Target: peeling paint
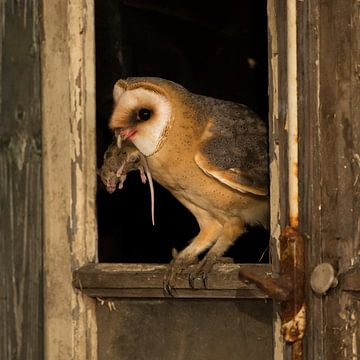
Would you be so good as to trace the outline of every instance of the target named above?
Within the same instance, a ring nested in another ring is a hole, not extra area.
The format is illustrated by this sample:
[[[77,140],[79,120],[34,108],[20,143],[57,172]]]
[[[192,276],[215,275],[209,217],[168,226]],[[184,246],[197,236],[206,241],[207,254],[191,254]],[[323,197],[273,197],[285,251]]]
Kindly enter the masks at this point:
[[[355,153],[353,157],[355,162],[356,162],[357,165],[360,169],[360,155],[356,153]]]
[[[25,132],[19,132],[10,138],[10,140],[8,143],[8,151],[11,155],[12,160],[16,165],[17,170],[20,172],[22,171],[27,160],[29,154],[40,157],[41,153],[41,149],[40,145],[35,138],[31,137]]]
[[[267,5],[268,21],[268,33],[270,56],[269,70],[271,83],[269,85],[271,93],[270,99],[271,101],[270,107],[272,112],[269,117],[270,127],[272,131],[271,137],[272,143],[272,153],[270,153],[270,164],[269,168],[270,172],[270,228],[271,236],[270,240],[274,246],[273,249],[277,253],[274,257],[278,260],[280,257],[280,235],[281,231],[280,224],[280,182],[281,170],[279,167],[279,157],[280,153],[278,136],[279,130],[279,57],[278,49],[277,16],[275,3],[273,0],[269,0]],[[280,360],[284,358],[284,342],[281,333],[281,326],[282,322],[279,314],[274,306],[274,323],[273,327],[274,335],[273,341],[274,343],[274,359]]]
[[[74,242],[78,233],[78,225],[77,204],[77,197],[78,193],[77,184],[77,176],[76,169],[77,171],[77,166],[76,162],[72,161],[71,162],[71,188],[70,209],[71,209],[69,217],[69,228],[71,237],[69,238]]]
[[[306,319],[305,306],[303,303],[303,305],[297,314],[295,315],[293,319],[284,324],[283,323],[282,330],[284,334],[285,340],[286,341],[292,343],[297,341],[303,338],[304,336],[306,324]]]
[[[42,10],[44,38],[42,46],[43,116],[44,175],[45,212],[44,213],[46,250],[44,255],[46,272],[45,293],[45,358],[53,359],[58,358],[81,360],[95,360],[97,356],[97,341],[95,311],[95,301],[88,298],[72,287],[72,274],[71,270],[97,258],[95,199],[96,184],[95,153],[95,103],[94,14],[93,2],[78,0],[65,2],[61,0],[47,0],[42,2]]]
[[[12,137],[9,144],[9,150],[12,154],[12,158],[13,158],[19,171],[22,171],[24,164],[26,155],[26,151],[28,143],[28,135],[24,134],[20,135],[15,136],[17,137]]]
[[[288,152],[289,172],[288,176],[289,188],[289,206],[290,226],[294,228],[298,228],[299,208],[299,184],[297,171],[298,165],[298,94],[297,90],[298,86],[297,71],[297,34],[296,11],[296,1],[291,0],[287,0],[287,77],[288,99]]]

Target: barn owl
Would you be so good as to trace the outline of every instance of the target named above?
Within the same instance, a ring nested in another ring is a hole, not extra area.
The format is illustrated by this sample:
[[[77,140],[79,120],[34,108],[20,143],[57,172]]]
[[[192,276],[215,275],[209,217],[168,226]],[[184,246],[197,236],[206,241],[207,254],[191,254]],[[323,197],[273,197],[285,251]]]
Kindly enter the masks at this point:
[[[153,179],[170,191],[195,217],[199,225],[200,230],[197,236],[179,253],[174,253],[164,280],[164,288],[168,293],[176,286],[176,276],[192,264],[189,279],[192,286],[195,278],[200,277],[205,279],[212,267],[245,230],[245,224],[258,224],[267,225],[268,217],[268,171],[267,132],[263,121],[252,111],[244,105],[194,94],[174,82],[158,78],[145,77],[124,79],[117,81],[113,90],[114,108],[109,125],[116,135],[120,146],[123,140],[130,141],[145,158]],[[207,251],[200,263],[197,256]]]

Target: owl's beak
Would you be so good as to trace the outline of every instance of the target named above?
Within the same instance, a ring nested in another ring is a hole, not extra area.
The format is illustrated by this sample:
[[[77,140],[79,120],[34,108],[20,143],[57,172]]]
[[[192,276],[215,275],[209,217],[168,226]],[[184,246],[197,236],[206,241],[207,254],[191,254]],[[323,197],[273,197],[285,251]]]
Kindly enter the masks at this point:
[[[134,128],[128,128],[124,129],[122,128],[118,128],[116,129],[115,130],[115,134],[117,141],[117,145],[120,149],[121,147],[122,141],[128,139],[132,140],[136,134],[137,132],[138,131]]]
[[[138,131],[134,128],[127,128],[129,129],[125,129],[120,131],[120,136],[121,134],[122,139],[126,139],[129,138],[130,140],[134,137],[137,132]]]

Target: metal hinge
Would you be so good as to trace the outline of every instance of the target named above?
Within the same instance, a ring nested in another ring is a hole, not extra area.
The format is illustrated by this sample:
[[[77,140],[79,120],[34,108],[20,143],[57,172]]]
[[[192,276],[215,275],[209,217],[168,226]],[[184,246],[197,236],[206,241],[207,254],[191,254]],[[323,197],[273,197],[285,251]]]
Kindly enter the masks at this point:
[[[250,272],[240,271],[239,276],[241,280],[249,281],[253,283],[267,294],[273,299],[279,301],[281,304],[280,316],[282,321],[282,333],[285,341],[292,346],[293,359],[302,359],[302,340],[305,330],[305,282],[304,259],[304,244],[303,239],[298,231],[290,227],[286,227],[282,232],[280,239],[280,269],[278,277],[269,276],[267,277],[262,277]]]

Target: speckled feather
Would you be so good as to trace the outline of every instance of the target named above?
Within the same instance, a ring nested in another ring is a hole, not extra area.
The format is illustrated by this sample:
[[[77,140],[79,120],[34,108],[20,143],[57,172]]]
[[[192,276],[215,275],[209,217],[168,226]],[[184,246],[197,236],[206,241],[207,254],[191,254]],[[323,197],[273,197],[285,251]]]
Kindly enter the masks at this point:
[[[196,162],[200,167],[204,167],[211,176],[213,171],[220,171],[228,180],[238,184],[259,194],[266,195],[268,191],[268,166],[267,143],[267,131],[264,122],[260,119],[258,115],[244,105],[203,96],[197,95],[198,102],[210,119],[208,127],[208,132],[203,135],[199,150],[201,155],[206,158]]]
[[[179,84],[164,79],[152,77],[126,78],[128,86],[142,82],[155,84],[159,86],[169,86],[174,89],[187,105],[189,111],[197,115],[188,116],[198,122],[208,122],[207,131],[203,135],[199,147],[199,151],[195,158],[197,164],[204,172],[231,187],[243,192],[250,192],[259,195],[268,195],[268,176],[267,131],[264,123],[259,116],[245,105],[195,94],[190,92]]]

